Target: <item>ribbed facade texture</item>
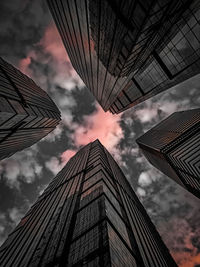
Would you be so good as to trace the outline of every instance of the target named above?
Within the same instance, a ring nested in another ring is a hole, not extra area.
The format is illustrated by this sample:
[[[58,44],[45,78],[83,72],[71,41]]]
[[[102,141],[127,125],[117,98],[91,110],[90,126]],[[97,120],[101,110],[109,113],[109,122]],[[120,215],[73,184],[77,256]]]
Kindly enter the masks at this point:
[[[200,199],[200,109],[193,109],[174,113],[136,140],[138,144],[145,156],[150,162],[153,165],[193,194]]]
[[[0,159],[3,159],[12,155],[16,152],[28,147],[34,144],[53,130],[60,121],[60,113],[58,109],[47,93],[35,84],[33,80],[28,77],[10,64],[0,58]]]
[[[200,73],[200,0],[126,0],[66,0],[47,0],[50,9],[64,44],[73,66],[84,82],[94,95],[105,111],[109,110],[113,113],[118,113],[131,107],[199,73]]]
[[[0,249],[0,267],[6,267],[13,266],[17,267],[48,266],[78,266],[90,267],[107,266],[120,267],[124,266],[129,267],[139,266],[152,267],[169,267],[177,266],[168,251],[142,205],[135,194],[119,167],[112,157],[97,139],[83,148],[74,156],[50,183],[49,185],[21,221],[5,242]]]

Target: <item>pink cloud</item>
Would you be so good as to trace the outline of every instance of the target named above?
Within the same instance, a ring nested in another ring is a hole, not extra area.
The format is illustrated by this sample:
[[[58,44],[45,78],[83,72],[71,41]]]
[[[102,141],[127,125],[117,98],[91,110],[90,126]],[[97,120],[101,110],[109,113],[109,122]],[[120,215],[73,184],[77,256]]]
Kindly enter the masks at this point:
[[[55,83],[69,90],[73,89],[77,86],[82,87],[84,85],[74,69],[73,69],[58,32],[54,24],[50,24],[46,29],[39,43],[34,45],[32,50],[28,53],[26,58],[22,59],[19,64],[21,70],[27,74],[30,74],[31,69],[30,68],[31,58],[43,64],[48,64],[53,70],[49,79],[49,83],[52,87],[52,90],[55,90]],[[113,115],[110,113],[105,113],[97,103],[97,111],[88,116],[84,116],[82,125],[77,125],[76,123],[72,123],[71,128],[74,129],[74,133],[72,137],[77,148],[95,140],[98,138],[107,149],[111,152],[115,150],[118,143],[123,136],[123,132],[120,126],[120,121],[121,115]],[[40,86],[45,89],[46,83],[45,77],[42,76],[42,73],[39,73],[39,76],[30,75],[34,79],[36,79]],[[65,162],[75,153],[70,150],[66,150],[61,156],[61,161]],[[38,45],[42,50],[43,54],[40,53],[41,49],[38,49]]]
[[[120,123],[121,115],[114,115],[108,112],[104,112],[102,108],[96,103],[97,107],[96,111],[90,115],[84,116],[83,121],[81,125],[79,124],[71,123],[70,127],[74,130],[74,132],[71,137],[74,143],[77,148],[77,150],[67,150],[62,153],[60,157],[62,162],[62,166],[73,156],[74,156],[81,145],[82,146],[86,145],[89,143],[97,139],[108,149],[110,153],[112,153],[116,160],[120,163],[121,158],[121,154],[118,150],[117,146],[123,136],[123,132]]]
[[[191,226],[188,221],[184,218],[179,218],[173,217],[167,221],[164,222],[161,227],[166,244],[171,251],[171,253],[173,257],[177,263],[179,267],[194,267],[195,265],[200,263],[200,254],[197,247],[193,244],[192,239],[195,238],[193,237],[198,238],[200,233],[199,228],[196,228],[195,225]],[[198,224],[198,219],[196,219],[197,221],[197,226]],[[198,213],[198,209],[197,207],[197,211]],[[176,233],[176,235],[173,234]]]
[[[45,32],[43,37],[39,43],[41,46],[45,48],[45,51],[52,55],[54,59],[60,62],[67,61],[69,62],[69,58],[63,45],[62,41],[58,32],[55,25],[54,24],[50,24],[47,28]]]
[[[75,155],[77,151],[73,150],[67,150],[62,153],[62,154],[58,156],[54,156],[52,157],[47,161],[45,163],[46,168],[50,170],[54,175],[57,175],[58,173],[65,165],[69,160],[69,159]]]
[[[50,24],[46,29],[43,37],[40,41],[38,45],[39,45],[45,50],[43,51],[47,53],[50,55],[54,62],[54,66],[56,70],[56,76],[54,81],[58,82],[59,83],[64,87],[68,89],[73,89],[76,85],[80,86],[84,85],[77,73],[72,66],[69,58],[62,41],[55,24]]]
[[[102,144],[109,150],[111,150],[118,144],[119,140],[123,137],[123,133],[122,129],[120,125],[120,121],[121,115],[112,115],[112,114],[108,112],[104,112],[102,108],[97,104],[97,111],[88,116],[84,116],[83,123],[82,125],[76,127],[75,132],[73,138],[74,136],[75,145],[77,146],[84,145],[97,139],[99,139]]]
[[[31,61],[31,58],[29,57],[25,57],[27,58],[22,59],[19,64],[19,69],[24,73],[26,73],[29,65],[30,65]]]
[[[46,29],[42,38],[39,43],[35,44],[32,50],[30,50],[26,57],[19,61],[19,68],[23,73],[27,73],[27,70],[31,62],[31,58],[37,59],[37,50],[38,46],[41,46],[44,50],[44,52],[49,53],[53,58],[55,60],[60,63],[63,62],[69,61],[69,59],[58,32],[54,24],[50,24]],[[29,70],[28,73],[29,75]]]
[[[43,36],[39,42],[33,45],[32,49],[28,52],[26,57],[19,61],[18,68],[24,73],[28,75],[34,79],[37,79],[37,82],[44,87],[47,77],[42,74],[38,78],[38,73],[35,77],[36,72],[32,71],[30,67],[31,59],[33,59],[37,62],[44,65],[48,65],[51,69],[51,73],[48,77],[50,80],[50,84],[53,88],[55,84],[58,84],[64,88],[71,90],[77,86],[81,87],[85,86],[84,84],[72,66],[59,34],[54,24],[50,24],[46,29]]]
[[[69,159],[75,155],[77,151],[73,150],[68,150],[64,151],[61,155],[61,159],[62,163],[66,164],[66,161],[67,163]]]
[[[199,264],[200,262],[200,254],[196,255],[192,255],[188,252],[175,252],[173,253],[172,254],[172,255],[174,258],[179,264],[178,266],[181,267],[194,267],[194,266]]]
[[[18,66],[18,67],[20,70],[22,72],[27,75],[31,77],[33,76],[33,73],[30,67],[31,61],[31,59],[35,59],[36,58],[36,54],[34,50],[33,50],[29,51],[29,52],[26,57],[19,61]]]

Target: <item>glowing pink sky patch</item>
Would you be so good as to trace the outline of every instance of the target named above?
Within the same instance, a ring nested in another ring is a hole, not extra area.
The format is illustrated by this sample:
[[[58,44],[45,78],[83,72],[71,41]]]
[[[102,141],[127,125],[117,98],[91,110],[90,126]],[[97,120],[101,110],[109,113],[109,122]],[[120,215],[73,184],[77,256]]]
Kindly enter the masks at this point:
[[[68,150],[64,151],[61,155],[61,159],[63,163],[69,162],[68,161],[69,159],[75,155],[77,151],[73,150]]]
[[[108,112],[104,112],[102,108],[97,104],[97,111],[88,116],[84,116],[84,120],[82,125],[78,126],[77,127],[74,134],[74,139],[76,146],[85,145],[97,139],[109,150],[112,150],[118,143],[123,136],[123,132],[121,127],[120,125],[120,121],[121,115],[114,115]]]
[[[59,34],[54,24],[50,24],[45,31],[44,35],[39,44],[46,49],[45,50],[45,51],[52,55],[56,60],[61,62],[64,61],[69,61],[69,58],[64,47]]]

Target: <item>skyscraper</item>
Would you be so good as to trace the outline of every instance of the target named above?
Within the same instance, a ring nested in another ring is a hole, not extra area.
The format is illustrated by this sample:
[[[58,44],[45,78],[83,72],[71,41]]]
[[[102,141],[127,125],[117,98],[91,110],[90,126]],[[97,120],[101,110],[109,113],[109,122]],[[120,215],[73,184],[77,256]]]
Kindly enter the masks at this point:
[[[0,160],[10,156],[16,152],[28,147],[34,144],[53,130],[60,121],[60,113],[58,109],[47,93],[37,86],[32,79],[28,77],[10,64],[0,58]]]
[[[191,110],[176,112],[151,129],[139,138],[137,140],[138,144],[148,161],[153,165],[193,194],[200,199],[200,108]]]
[[[139,201],[118,165],[104,147],[96,140],[83,148],[74,156],[50,183],[43,193],[36,202],[22,219],[18,225],[5,242],[0,249],[0,263],[1,267],[6,267],[13,266],[17,267],[34,266],[73,266],[104,267],[111,266],[120,267],[124,266],[129,267],[137,266],[160,267],[169,267],[177,266],[168,251],[142,205]]]
[[[200,73],[200,2],[197,0],[180,0],[174,1],[168,0],[164,1],[154,0],[139,0],[135,1],[129,0],[114,1],[110,0],[90,0],[86,1],[80,0],[48,0],[50,9],[64,44],[73,66],[88,88],[89,88],[105,111],[109,110],[113,113],[118,113],[131,107],[199,73]]]

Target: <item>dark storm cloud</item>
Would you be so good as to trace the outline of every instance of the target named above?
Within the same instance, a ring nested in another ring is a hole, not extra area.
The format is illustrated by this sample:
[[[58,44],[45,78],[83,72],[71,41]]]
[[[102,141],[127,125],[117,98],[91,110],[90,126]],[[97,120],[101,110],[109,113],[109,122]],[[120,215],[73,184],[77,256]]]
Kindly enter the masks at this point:
[[[81,123],[82,119],[83,121],[83,116],[88,115],[92,113],[96,110],[94,97],[86,87],[85,86],[82,90],[78,87],[77,87],[72,91],[72,95],[75,100],[78,104],[77,106],[72,109],[72,114],[73,112],[74,119],[77,123]]]
[[[0,29],[1,27],[0,37],[1,41],[0,52],[1,55],[6,57],[9,61],[13,63],[17,63],[20,58],[26,57],[27,53],[31,49],[32,45],[38,42],[41,38],[47,25],[48,25],[51,19],[47,6],[45,1],[35,0],[33,1],[8,0],[0,2],[0,8],[1,12],[0,19]]]

